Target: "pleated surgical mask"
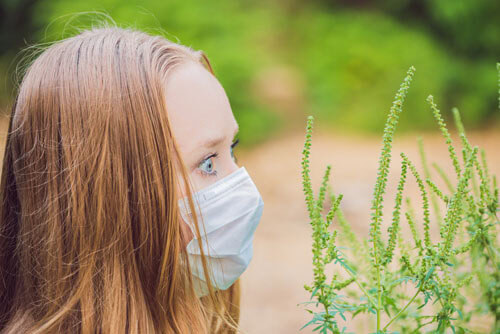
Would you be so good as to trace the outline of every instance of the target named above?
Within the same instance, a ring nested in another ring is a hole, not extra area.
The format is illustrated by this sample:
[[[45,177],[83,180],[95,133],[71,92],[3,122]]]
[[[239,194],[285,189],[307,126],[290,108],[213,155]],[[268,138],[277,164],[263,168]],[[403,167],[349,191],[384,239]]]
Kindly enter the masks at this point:
[[[200,190],[193,195],[194,203],[199,205],[202,218],[198,216],[202,245],[212,277],[212,285],[218,290],[226,290],[234,283],[247,268],[253,256],[253,241],[254,233],[262,215],[264,202],[256,186],[243,166],[229,175],[209,186]],[[184,221],[188,223],[195,237],[188,243],[187,248],[191,270],[194,277],[195,287],[198,296],[207,295],[208,291],[201,260],[200,250],[196,236],[194,225],[186,197],[179,200],[179,208]]]

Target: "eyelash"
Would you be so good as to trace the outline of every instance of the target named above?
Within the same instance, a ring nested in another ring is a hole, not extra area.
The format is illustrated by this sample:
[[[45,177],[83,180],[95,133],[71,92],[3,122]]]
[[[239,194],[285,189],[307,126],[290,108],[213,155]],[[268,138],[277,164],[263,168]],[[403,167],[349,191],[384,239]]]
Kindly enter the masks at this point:
[[[199,167],[206,161],[212,158],[216,158],[220,155],[216,152],[209,155],[209,156],[200,161],[200,163],[198,164],[198,168]],[[205,177],[213,176],[217,176],[217,172],[216,170],[212,173],[208,173],[204,171],[201,169],[199,169],[201,175]],[[232,152],[239,142],[239,138],[232,143],[230,147]],[[237,162],[237,158],[234,156],[234,152],[232,155],[235,161],[236,162]]]

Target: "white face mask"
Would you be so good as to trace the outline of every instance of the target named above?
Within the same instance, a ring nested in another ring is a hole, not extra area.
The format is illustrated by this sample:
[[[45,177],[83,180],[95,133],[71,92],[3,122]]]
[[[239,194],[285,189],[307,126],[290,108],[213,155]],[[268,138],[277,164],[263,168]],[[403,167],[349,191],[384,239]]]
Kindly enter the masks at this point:
[[[200,190],[193,195],[194,204],[198,203],[202,216],[198,219],[203,248],[212,278],[212,285],[219,290],[224,290],[230,287],[248,267],[253,255],[253,248],[252,244],[254,233],[262,215],[264,202],[257,188],[244,167],[242,167],[229,175],[209,186]],[[195,287],[198,296],[207,295],[208,291],[203,271],[199,246],[186,197],[179,200],[179,208],[184,221],[188,223],[195,238],[188,243],[187,248],[191,270],[194,277]]]

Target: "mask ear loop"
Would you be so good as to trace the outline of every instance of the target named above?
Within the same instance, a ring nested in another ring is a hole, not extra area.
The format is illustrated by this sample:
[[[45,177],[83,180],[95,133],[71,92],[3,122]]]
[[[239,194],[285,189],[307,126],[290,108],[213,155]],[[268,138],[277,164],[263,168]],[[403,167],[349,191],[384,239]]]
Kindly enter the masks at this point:
[[[205,258],[201,260],[203,265],[203,261],[205,260],[208,271],[207,275],[197,272],[196,276],[201,275],[203,276],[205,280],[210,280],[210,285],[218,290],[219,288],[215,283],[215,279],[213,270],[217,264],[214,264],[211,255],[210,246],[207,239],[205,237],[207,233],[203,215],[202,216],[200,204],[196,197],[197,196],[192,196],[193,201],[193,206],[198,219],[196,221],[198,224],[198,228],[201,224],[203,234],[201,234],[201,230],[192,225],[196,224],[192,218],[193,214],[187,196],[185,197],[181,199],[188,214],[188,220],[190,220],[186,222],[193,233],[193,237],[194,239],[190,241],[190,243],[196,240],[199,249],[201,254],[198,256]],[[219,264],[223,275],[223,267]],[[201,278],[196,277],[197,281]],[[193,185],[189,182],[191,187]]]
[[[198,201],[193,196],[193,186],[190,179],[187,174],[185,165],[180,155],[175,138],[172,137],[174,149],[176,157],[177,169],[181,174],[187,194],[184,198],[180,199],[189,213],[188,215],[193,219],[189,219],[186,222],[193,233],[193,236],[196,236],[200,250],[201,263],[203,268],[203,273],[204,279],[210,281],[208,285],[209,294],[214,303],[217,304],[217,298],[214,287],[211,283],[212,279],[212,273],[210,265],[207,260],[209,253],[207,255],[202,248],[202,239],[199,224],[198,217],[200,217],[204,234],[206,235],[206,231],[205,226]],[[181,189],[179,178],[176,178],[176,191],[178,195]],[[187,256],[188,265],[190,274],[192,275],[191,268],[190,270],[191,265],[189,261],[189,256]],[[193,210],[196,215],[196,217],[193,216]],[[178,207],[178,211],[182,209]],[[194,225],[194,232],[192,226],[192,225]],[[194,280],[192,284],[195,284]]]
[[[181,215],[185,222],[189,227],[192,233],[194,239],[200,240],[204,237],[202,236],[207,234],[203,216],[201,213],[201,208],[196,196],[191,196],[194,210],[194,214],[189,202],[188,195],[180,199],[183,204],[183,208],[187,214],[187,217],[183,217],[181,209]],[[193,215],[196,214],[197,219],[194,222]],[[188,186],[192,187],[191,181]],[[200,231],[200,224],[202,228],[202,231]],[[196,222],[197,222],[198,227],[196,229]]]

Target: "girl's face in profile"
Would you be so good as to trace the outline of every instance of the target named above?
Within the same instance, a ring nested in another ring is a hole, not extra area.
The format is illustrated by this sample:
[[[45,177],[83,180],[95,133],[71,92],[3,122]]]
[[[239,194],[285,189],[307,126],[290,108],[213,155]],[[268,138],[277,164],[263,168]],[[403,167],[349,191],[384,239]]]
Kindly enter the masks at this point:
[[[238,126],[231,109],[229,101],[223,88],[216,78],[200,64],[193,62],[188,62],[179,66],[169,73],[165,89],[166,93],[167,110],[173,133],[178,145],[181,156],[185,164],[194,192],[204,188],[237,170],[239,167],[235,161],[233,150],[237,143],[234,139],[238,131]],[[185,190],[181,181],[181,196],[185,196]],[[187,224],[182,225],[192,236]]]

